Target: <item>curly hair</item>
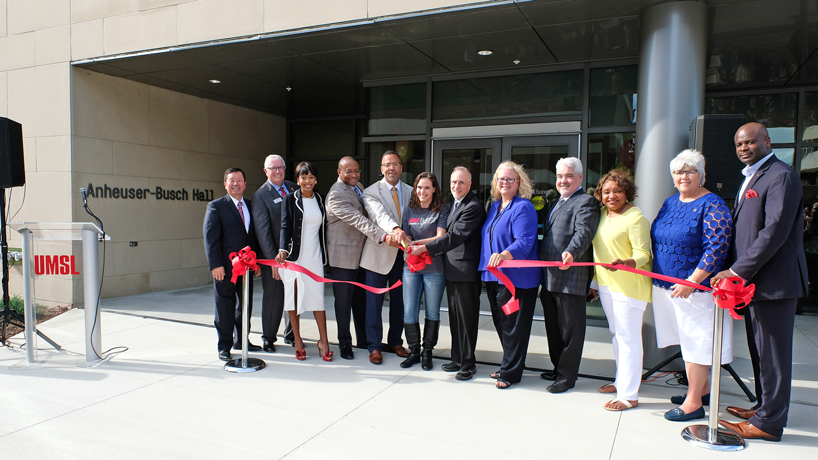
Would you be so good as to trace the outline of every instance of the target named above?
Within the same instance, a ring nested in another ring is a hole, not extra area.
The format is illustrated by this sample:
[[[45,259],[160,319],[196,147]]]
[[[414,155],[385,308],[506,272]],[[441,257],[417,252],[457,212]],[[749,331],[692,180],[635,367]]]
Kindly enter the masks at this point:
[[[603,202],[602,197],[602,192],[603,186],[607,181],[612,181],[617,185],[625,192],[627,202],[632,202],[636,196],[637,187],[635,185],[633,179],[630,174],[620,169],[613,169],[601,178],[594,192],[594,196],[598,201]]]
[[[437,178],[432,172],[421,172],[416,178],[414,182],[409,205],[412,209],[416,210],[421,207],[420,199],[417,194],[417,188],[420,180],[425,178],[430,180],[434,189],[431,200],[430,206],[429,208],[431,212],[440,212],[442,205],[442,197]]]
[[[491,195],[495,200],[499,200],[501,197],[497,184],[497,178],[499,171],[506,169],[514,171],[519,181],[517,193],[521,198],[529,199],[530,200],[533,195],[533,188],[529,178],[523,166],[512,161],[508,160],[501,163],[496,170],[492,179],[491,186]]]

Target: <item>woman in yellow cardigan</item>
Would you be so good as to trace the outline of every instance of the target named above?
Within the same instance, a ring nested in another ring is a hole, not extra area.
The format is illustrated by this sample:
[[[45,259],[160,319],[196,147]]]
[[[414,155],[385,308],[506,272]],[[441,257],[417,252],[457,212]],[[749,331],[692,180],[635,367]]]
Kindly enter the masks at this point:
[[[594,297],[600,299],[613,335],[613,347],[617,370],[614,383],[605,385],[598,390],[603,393],[617,393],[617,397],[603,405],[607,410],[619,411],[638,406],[638,393],[643,365],[643,353],[641,329],[643,313],[651,297],[651,278],[624,271],[608,269],[597,266],[591,292]],[[604,205],[596,234],[593,242],[594,262],[625,265],[647,271],[651,271],[651,253],[650,224],[638,208],[631,204],[636,194],[636,187],[628,174],[619,170],[612,170],[601,179],[595,191],[595,197]]]

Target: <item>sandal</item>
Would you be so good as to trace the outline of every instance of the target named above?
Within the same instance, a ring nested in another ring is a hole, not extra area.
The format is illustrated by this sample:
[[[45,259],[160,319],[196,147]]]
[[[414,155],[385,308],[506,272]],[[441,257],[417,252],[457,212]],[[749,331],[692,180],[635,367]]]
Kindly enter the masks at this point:
[[[501,377],[501,371],[499,370],[490,374],[490,377],[494,379],[500,379]]]
[[[598,389],[598,392],[605,394],[616,393],[617,391],[616,387],[612,384],[607,384],[605,385],[604,385]]]
[[[633,408],[638,406],[638,400],[631,401],[620,399],[615,399],[607,402],[604,406],[605,409],[609,411],[622,411]],[[618,405],[621,403],[621,406]]]
[[[510,387],[511,386],[510,382],[501,378],[497,378],[497,381],[495,385],[497,389],[506,389]]]

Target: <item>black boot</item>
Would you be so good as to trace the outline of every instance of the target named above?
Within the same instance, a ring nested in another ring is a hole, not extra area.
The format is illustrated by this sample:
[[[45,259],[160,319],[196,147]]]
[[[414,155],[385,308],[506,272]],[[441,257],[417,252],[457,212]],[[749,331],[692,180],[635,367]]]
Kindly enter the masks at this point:
[[[408,368],[420,362],[420,326],[418,322],[413,324],[405,324],[405,333],[409,349],[409,356],[399,365],[403,368]]]
[[[427,371],[433,369],[432,358],[432,352],[438,340],[440,321],[436,321],[426,320],[424,325],[423,344],[423,349],[421,355],[422,368]]]

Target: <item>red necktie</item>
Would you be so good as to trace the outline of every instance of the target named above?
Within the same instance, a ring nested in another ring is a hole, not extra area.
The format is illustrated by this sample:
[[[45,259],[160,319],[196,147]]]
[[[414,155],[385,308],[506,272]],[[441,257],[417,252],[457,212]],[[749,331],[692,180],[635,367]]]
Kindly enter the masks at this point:
[[[243,212],[242,202],[240,200],[237,204],[238,210],[239,213],[246,230],[246,225],[245,216]]]
[[[287,194],[286,188],[283,186],[281,186],[279,191],[282,198],[286,196]]]

